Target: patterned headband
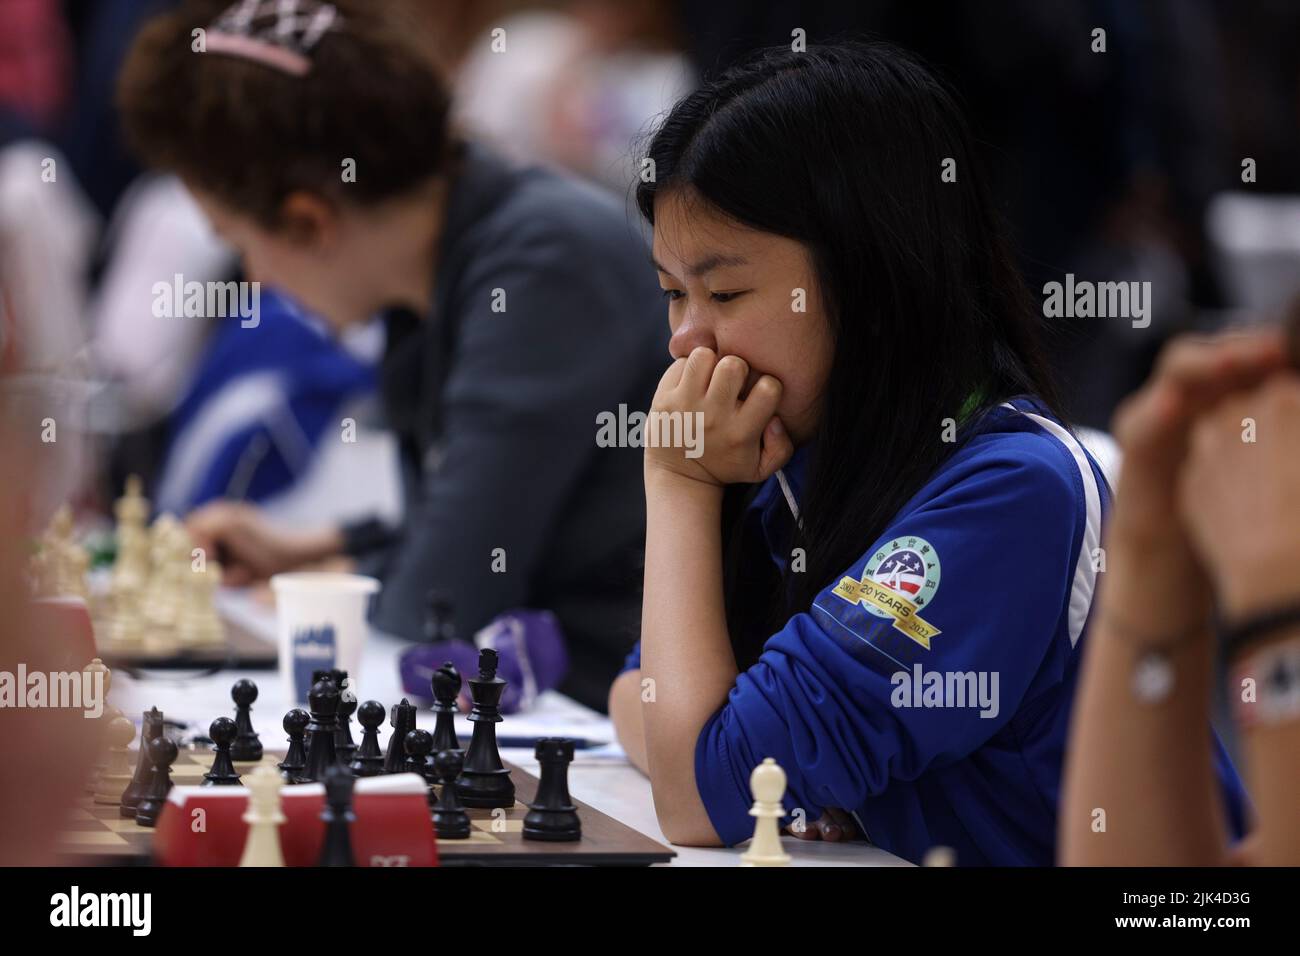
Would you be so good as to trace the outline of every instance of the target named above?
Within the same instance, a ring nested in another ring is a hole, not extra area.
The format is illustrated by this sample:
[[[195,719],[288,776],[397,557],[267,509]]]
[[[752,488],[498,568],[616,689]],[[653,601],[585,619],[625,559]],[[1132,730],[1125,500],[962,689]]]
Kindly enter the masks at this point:
[[[342,25],[343,21],[334,5],[307,0],[307,9],[300,11],[300,0],[240,0],[222,14],[209,28],[206,43],[206,51],[253,61],[294,76],[305,76],[311,69],[310,53],[326,34]]]

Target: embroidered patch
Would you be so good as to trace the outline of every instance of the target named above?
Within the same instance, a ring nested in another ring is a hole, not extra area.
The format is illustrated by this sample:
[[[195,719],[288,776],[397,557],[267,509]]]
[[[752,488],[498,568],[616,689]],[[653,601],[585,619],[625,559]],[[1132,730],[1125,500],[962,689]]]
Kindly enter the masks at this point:
[[[860,581],[846,575],[831,593],[852,604],[858,604],[875,616],[891,620],[895,629],[928,650],[932,638],[941,632],[920,617],[920,609],[933,601],[939,585],[941,568],[937,552],[925,539],[913,536],[895,538],[885,544],[868,560]]]

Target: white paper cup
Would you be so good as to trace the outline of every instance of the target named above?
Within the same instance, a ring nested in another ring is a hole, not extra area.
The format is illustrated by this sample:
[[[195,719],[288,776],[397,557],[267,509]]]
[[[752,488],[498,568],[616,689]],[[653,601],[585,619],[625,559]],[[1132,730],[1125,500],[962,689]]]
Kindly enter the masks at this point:
[[[370,597],[380,589],[380,581],[370,577],[338,572],[296,572],[275,575],[269,580],[276,599],[280,674],[290,699],[299,703],[307,702],[313,670],[338,668],[346,671],[354,688],[361,678],[359,672],[364,642],[369,632],[366,612]]]

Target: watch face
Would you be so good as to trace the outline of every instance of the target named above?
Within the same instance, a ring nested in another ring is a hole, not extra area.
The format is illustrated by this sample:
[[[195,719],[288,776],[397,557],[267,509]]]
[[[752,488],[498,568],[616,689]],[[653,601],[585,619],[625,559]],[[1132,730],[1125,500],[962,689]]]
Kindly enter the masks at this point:
[[[1144,654],[1137,662],[1133,675],[1132,689],[1137,700],[1146,703],[1158,703],[1168,698],[1172,690],[1174,682],[1173,668],[1168,658],[1163,652],[1152,651]]]

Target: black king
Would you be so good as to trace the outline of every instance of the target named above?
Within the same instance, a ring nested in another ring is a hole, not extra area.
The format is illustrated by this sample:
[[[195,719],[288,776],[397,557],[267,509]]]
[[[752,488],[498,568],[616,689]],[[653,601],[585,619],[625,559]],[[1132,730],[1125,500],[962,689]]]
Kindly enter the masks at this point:
[[[499,710],[499,703],[507,683],[496,676],[499,656],[494,648],[485,648],[480,651],[478,677],[469,679],[472,707],[468,720],[473,723],[473,731],[465,756],[463,770],[456,782],[456,792],[463,806],[474,808],[511,808],[515,802],[515,788],[509,772],[503,765],[498,749],[495,724],[502,720]]]

